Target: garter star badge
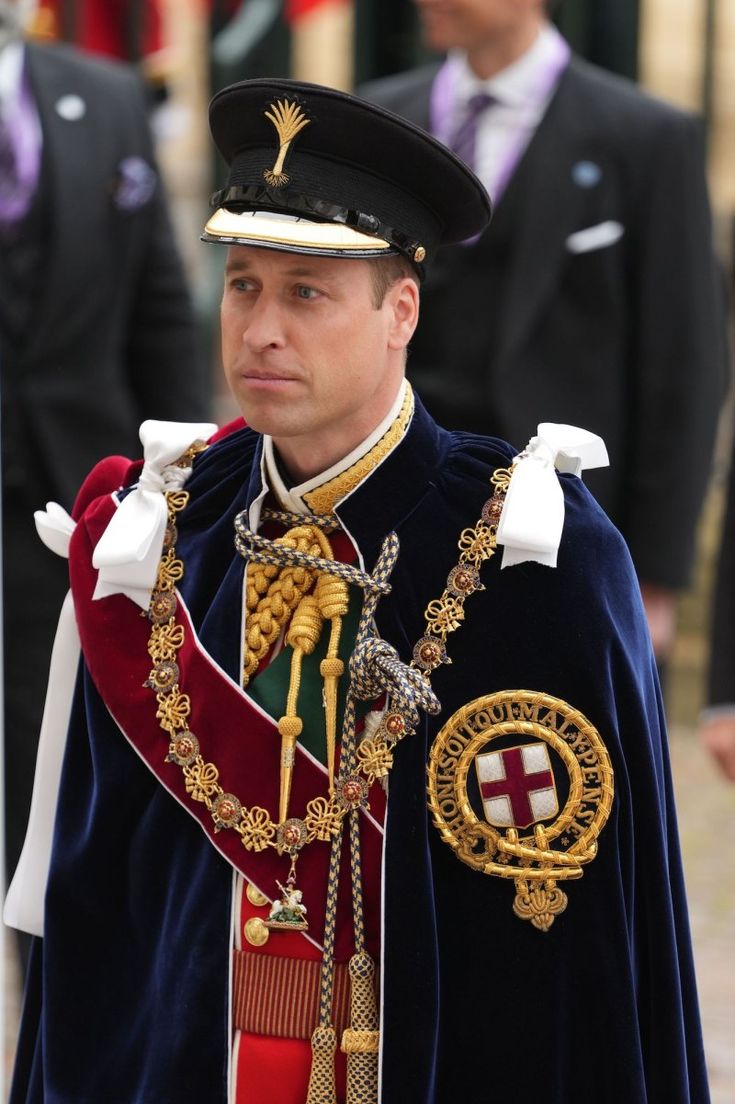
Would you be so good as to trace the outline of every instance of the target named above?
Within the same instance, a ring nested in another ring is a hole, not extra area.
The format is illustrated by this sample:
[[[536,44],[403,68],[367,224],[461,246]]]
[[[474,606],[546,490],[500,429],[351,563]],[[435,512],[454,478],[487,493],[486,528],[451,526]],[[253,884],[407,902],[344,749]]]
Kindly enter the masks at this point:
[[[515,881],[514,914],[546,932],[567,905],[567,896],[557,883],[581,878],[584,866],[597,854],[597,838],[609,816],[614,794],[613,770],[601,735],[584,715],[562,700],[536,691],[503,691],[474,700],[457,711],[441,729],[430,752],[428,768],[429,809],[443,839],[467,865],[488,874]]]

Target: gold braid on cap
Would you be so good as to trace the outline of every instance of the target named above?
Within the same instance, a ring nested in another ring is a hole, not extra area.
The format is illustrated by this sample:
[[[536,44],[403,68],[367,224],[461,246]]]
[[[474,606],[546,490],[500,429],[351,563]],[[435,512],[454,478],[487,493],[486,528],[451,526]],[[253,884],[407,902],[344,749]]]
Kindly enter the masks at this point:
[[[292,141],[297,134],[308,125],[310,121],[297,103],[284,100],[270,104],[270,109],[264,112],[266,118],[273,123],[279,137],[279,149],[277,159],[271,170],[264,170],[263,177],[271,187],[278,188],[282,187],[288,183],[290,178],[283,170],[286,155]]]

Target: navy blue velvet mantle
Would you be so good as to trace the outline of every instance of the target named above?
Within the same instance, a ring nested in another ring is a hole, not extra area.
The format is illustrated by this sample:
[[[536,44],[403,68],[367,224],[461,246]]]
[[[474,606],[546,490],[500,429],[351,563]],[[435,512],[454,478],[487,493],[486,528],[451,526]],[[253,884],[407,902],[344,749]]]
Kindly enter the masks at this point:
[[[576,477],[565,476],[566,521],[557,570],[529,564],[500,571],[500,555],[482,569],[487,590],[468,599],[466,621],[448,643],[453,663],[433,676],[443,712],[400,745],[391,777],[386,833],[382,1104],[532,1104],[705,1104],[708,1100],[669,768],[657,682],[633,569],[622,539]],[[12,1104],[225,1104],[228,1051],[228,967],[232,872],[193,820],[159,785],[113,724],[87,674],[81,670],[66,755],[47,902],[46,937],[35,946]],[[569,906],[546,934],[512,915],[512,886],[459,863],[428,820],[425,795],[427,751],[440,725],[462,704],[492,691],[519,688],[544,691],[579,708],[601,732],[612,758],[617,795],[595,859],[568,889]],[[423,629],[423,610],[440,593],[457,558],[457,535],[478,518],[494,467],[506,466],[512,453],[501,441],[441,431],[419,406],[406,439],[338,511],[370,568],[385,532],[396,529],[402,546],[391,593],[379,606],[378,628],[406,659]],[[192,501],[181,516],[178,548],[186,563],[184,593],[201,638],[217,662],[237,678],[242,561],[233,550],[233,517],[260,492],[259,438],[246,429],[230,434],[200,457],[188,485]]]

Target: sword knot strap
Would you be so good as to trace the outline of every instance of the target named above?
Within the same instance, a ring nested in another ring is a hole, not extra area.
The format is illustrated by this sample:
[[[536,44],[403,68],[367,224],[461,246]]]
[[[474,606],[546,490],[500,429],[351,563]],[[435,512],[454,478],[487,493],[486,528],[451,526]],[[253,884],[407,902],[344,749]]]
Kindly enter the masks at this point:
[[[378,1054],[380,1031],[358,1030],[347,1028],[342,1035],[341,1050],[348,1055],[355,1054]]]
[[[350,673],[353,691],[357,699],[369,701],[376,699],[384,692],[390,695],[392,707],[399,710],[415,726],[419,719],[419,708],[434,715],[440,711],[440,704],[428,681],[422,673],[401,661],[395,648],[387,642],[375,637],[369,636],[357,644],[350,659]]]

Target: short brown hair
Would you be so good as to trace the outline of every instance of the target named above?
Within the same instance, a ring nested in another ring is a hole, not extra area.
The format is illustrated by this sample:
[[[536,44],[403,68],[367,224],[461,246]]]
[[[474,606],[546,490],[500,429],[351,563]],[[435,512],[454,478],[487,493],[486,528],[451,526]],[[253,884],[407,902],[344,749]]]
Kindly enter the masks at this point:
[[[382,306],[386,294],[390,287],[400,279],[407,277],[411,278],[419,285],[419,279],[418,274],[409,261],[402,254],[394,253],[370,261],[370,270],[373,294],[373,304],[376,310]]]

